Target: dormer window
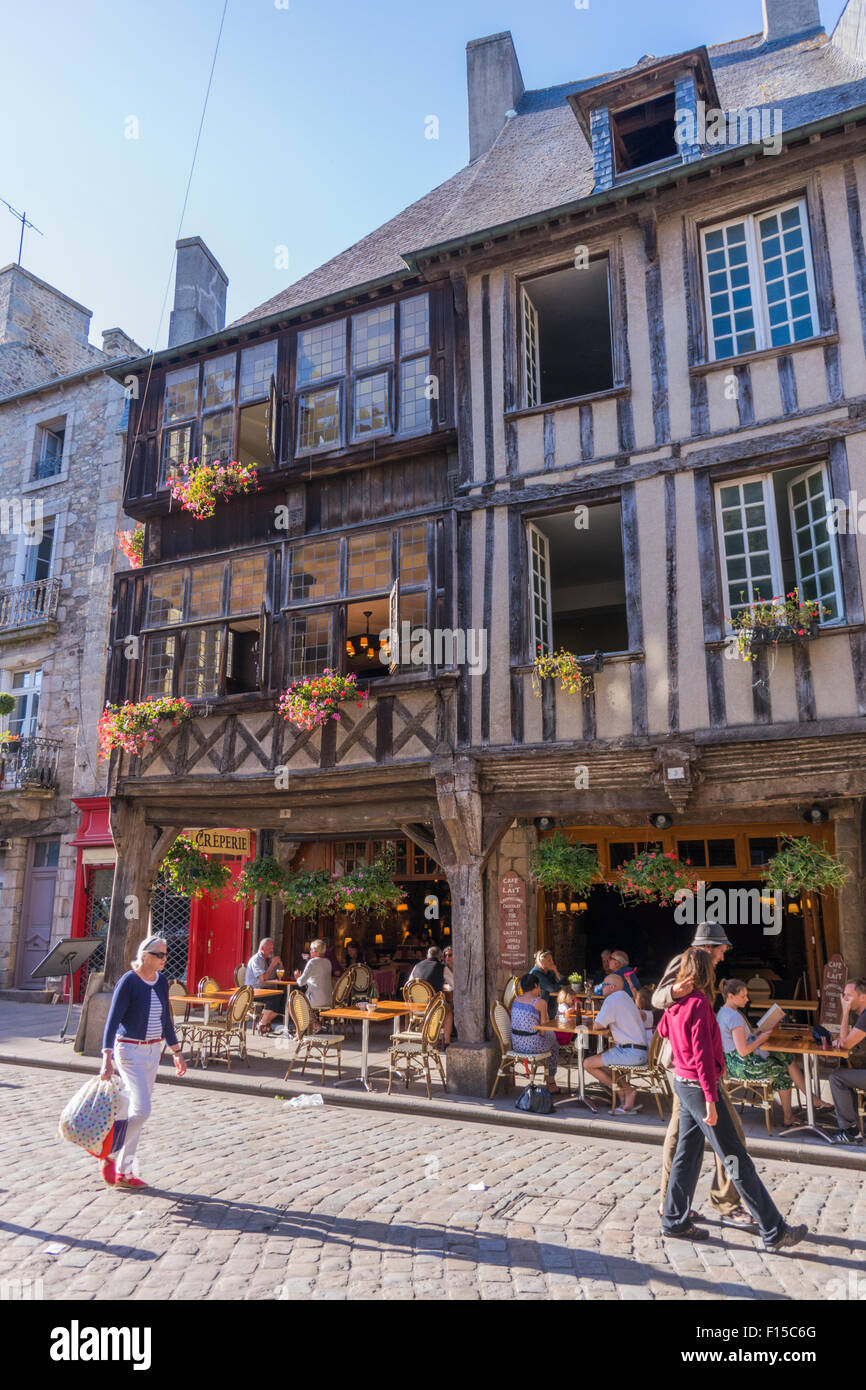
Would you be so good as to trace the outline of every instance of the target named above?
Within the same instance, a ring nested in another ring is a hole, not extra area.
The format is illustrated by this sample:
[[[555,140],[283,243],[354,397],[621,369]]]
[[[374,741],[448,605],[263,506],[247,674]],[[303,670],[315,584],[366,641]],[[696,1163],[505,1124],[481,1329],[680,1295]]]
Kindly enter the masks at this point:
[[[662,95],[611,113],[611,127],[613,138],[616,174],[620,175],[670,159],[679,159],[679,151],[675,138],[675,94],[672,90]]]

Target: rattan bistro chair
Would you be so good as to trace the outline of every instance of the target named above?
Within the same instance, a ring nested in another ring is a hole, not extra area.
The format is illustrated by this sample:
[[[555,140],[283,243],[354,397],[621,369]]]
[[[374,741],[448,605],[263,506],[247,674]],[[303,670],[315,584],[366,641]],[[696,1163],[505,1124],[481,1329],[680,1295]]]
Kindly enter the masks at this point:
[[[414,1005],[422,1005],[427,1009],[436,996],[436,992],[431,984],[427,981],[419,979],[410,979],[404,985],[401,992],[406,1003]],[[420,1033],[424,1015],[410,1015],[405,1032],[411,1034],[416,1035]]]
[[[370,990],[373,978],[371,968],[362,962],[358,962],[354,967],[355,975],[352,993],[366,996]]]
[[[328,1054],[331,1049],[336,1049],[337,1058],[338,1080],[341,1080],[341,1051],[344,1038],[343,1034],[312,1034],[313,1011],[303,992],[294,991],[289,1001],[288,1009],[296,1030],[295,1050],[290,1061],[284,1079],[289,1080],[295,1062],[303,1053],[303,1064],[301,1068],[302,1076],[311,1052],[318,1053],[321,1057],[322,1070],[321,1085],[325,1084],[325,1070]]]
[[[246,1045],[246,1019],[253,1002],[253,989],[249,986],[242,986],[233,993],[229,1001],[224,1015],[215,1021],[192,1025],[192,1035],[191,1046],[196,1055],[196,1063],[201,1062],[203,1048],[205,1055],[202,1064],[205,1068],[210,1060],[225,1060],[229,1071],[231,1067],[231,1048],[233,1042],[237,1044],[238,1055],[250,1066]]]
[[[526,1054],[513,1050],[512,1045],[511,1018],[508,1010],[503,1003],[494,1003],[491,1008],[490,1017],[492,1027],[500,1047],[501,1054],[499,1067],[491,1093],[491,1100],[495,1095],[500,1079],[507,1078],[512,1081],[516,1079],[516,1067],[522,1064],[531,1083],[535,1083],[536,1073],[540,1070],[542,1074],[542,1084],[546,1083],[549,1062],[551,1054],[550,1050],[540,1053]]]
[[[609,1067],[612,1079],[611,1094],[611,1113],[615,1112],[617,1104],[617,1095],[623,1081],[639,1090],[647,1091],[655,1097],[660,1117],[663,1118],[662,1097],[668,1098],[670,1094],[666,1070],[659,1064],[658,1057],[662,1037],[655,1031],[650,1043],[646,1062],[638,1065],[612,1064]]]
[[[444,995],[440,993],[435,995],[423,1017],[420,1033],[393,1039],[389,1052],[389,1071],[388,1094],[391,1094],[393,1078],[398,1062],[405,1081],[407,1091],[411,1080],[416,1072],[424,1076],[428,1099],[432,1098],[430,1083],[430,1063],[435,1061],[444,1090],[446,1082],[441,1056],[436,1044],[445,1019],[446,1007]]]
[[[344,971],[335,981],[332,988],[331,1008],[343,1008],[348,1007],[354,990],[356,971],[357,967],[351,966]]]
[[[754,1097],[754,1103],[763,1109],[768,1133],[772,1135],[772,1118],[774,1087],[771,1081],[751,1080],[746,1080],[729,1076],[724,1083],[731,1101],[739,1101],[741,1115],[745,1104],[750,1103],[749,1096]]]
[[[187,1018],[189,1007],[185,1002],[181,1002],[186,995],[186,989],[177,981],[173,981],[169,986],[169,1004],[181,1048],[185,1048],[195,1025],[190,1023]]]
[[[502,997],[502,1003],[506,1009],[510,1012],[514,1000],[517,994],[519,979],[517,976],[511,976],[503,988]]]
[[[242,962],[236,966],[234,973],[234,982],[236,987],[239,988],[245,985],[246,979],[246,965]]]

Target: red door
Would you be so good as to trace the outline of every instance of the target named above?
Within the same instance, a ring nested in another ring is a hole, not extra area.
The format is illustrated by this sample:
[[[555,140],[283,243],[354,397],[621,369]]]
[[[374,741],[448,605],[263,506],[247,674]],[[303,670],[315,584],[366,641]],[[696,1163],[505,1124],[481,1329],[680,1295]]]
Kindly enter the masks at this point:
[[[191,959],[196,964],[188,980],[191,988],[205,975],[215,977],[221,988],[228,989],[234,987],[234,974],[236,966],[247,958],[247,932],[250,908],[243,902],[236,902],[233,897],[233,886],[246,861],[241,859],[226,860],[232,876],[231,881],[221,897],[214,902],[209,895],[192,902],[190,921]]]

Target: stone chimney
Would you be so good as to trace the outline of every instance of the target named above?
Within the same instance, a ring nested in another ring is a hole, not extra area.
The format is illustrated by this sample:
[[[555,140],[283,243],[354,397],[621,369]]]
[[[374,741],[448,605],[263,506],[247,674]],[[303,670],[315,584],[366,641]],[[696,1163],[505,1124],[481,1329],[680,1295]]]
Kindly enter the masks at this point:
[[[470,162],[474,161],[490,149],[506,121],[508,111],[516,109],[525,89],[511,33],[505,32],[472,41],[467,44],[467,71],[470,149]]]
[[[762,0],[764,21],[764,42],[771,42],[803,35],[822,28],[819,10],[818,0]]]
[[[137,357],[143,355],[143,349],[127,334],[119,327],[102,331],[102,351],[108,358],[113,360],[128,357]]]
[[[168,346],[173,347],[220,331],[225,325],[226,293],[229,279],[200,237],[189,237],[176,242],[177,257],[174,304],[170,317]]]

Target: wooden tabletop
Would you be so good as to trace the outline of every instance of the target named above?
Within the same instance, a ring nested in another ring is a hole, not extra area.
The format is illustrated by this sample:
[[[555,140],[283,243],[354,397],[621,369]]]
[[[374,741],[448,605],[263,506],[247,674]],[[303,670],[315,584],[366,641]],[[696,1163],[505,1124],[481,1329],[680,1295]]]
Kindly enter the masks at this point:
[[[568,1022],[563,1020],[550,1023],[537,1025],[537,1031],[564,1032],[575,1034],[579,1031],[584,1031],[588,1034],[600,1036],[608,1034],[609,1030],[605,1027],[600,1028],[593,1025],[578,1024],[575,1020]]]
[[[838,1047],[828,1043],[826,1048],[812,1037],[811,1030],[789,1029],[776,1029],[762,1045],[766,1050],[776,1052],[793,1052],[801,1055],[806,1053],[819,1056],[848,1058],[851,1049]]]
[[[318,1011],[321,1018],[331,1018],[351,1020],[387,1021],[392,1022],[400,1014],[393,1010],[385,1011],[374,1010],[370,1011],[358,1008],[329,1008]],[[407,1013],[412,1012],[407,1005],[399,1013]]]
[[[783,1008],[794,1010],[800,1009],[806,1011],[813,1011],[817,1010],[819,1006],[817,1001],[794,999],[778,999],[774,998],[769,1001],[770,1005],[776,1004]],[[754,1007],[759,1007],[764,1008],[763,1004]]]
[[[428,1005],[418,1004],[408,1004],[404,1002],[389,1000],[384,1001],[380,1000],[377,1004],[377,1009],[382,1012],[389,1012],[395,1015],[411,1012],[413,1014],[426,1012]]]
[[[216,1005],[224,1005],[233,995],[237,991],[221,991],[203,995],[173,995],[169,997],[169,1003],[199,1004],[215,1006]],[[277,995],[279,991],[271,990],[254,990],[254,998],[272,997]]]

